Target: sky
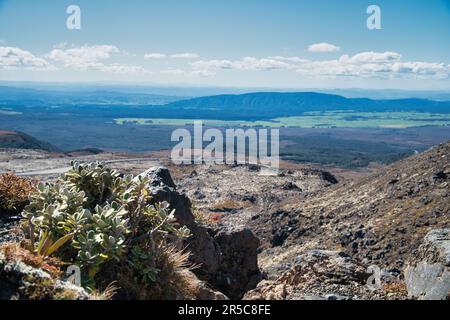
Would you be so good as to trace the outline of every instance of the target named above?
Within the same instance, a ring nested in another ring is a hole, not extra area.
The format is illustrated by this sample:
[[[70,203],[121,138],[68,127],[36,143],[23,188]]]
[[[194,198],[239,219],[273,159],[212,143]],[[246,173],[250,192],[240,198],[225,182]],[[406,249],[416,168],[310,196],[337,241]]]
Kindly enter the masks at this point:
[[[450,90],[450,0],[345,0],[155,0],[70,0],[42,0],[38,1],[18,0],[0,0],[0,80],[12,81],[85,82],[106,82],[237,87],[302,88],[356,88],[379,89]],[[67,29],[67,9],[71,4],[80,7],[81,29]],[[381,29],[370,30],[367,26],[369,15],[366,11],[370,5],[379,6],[381,13]]]

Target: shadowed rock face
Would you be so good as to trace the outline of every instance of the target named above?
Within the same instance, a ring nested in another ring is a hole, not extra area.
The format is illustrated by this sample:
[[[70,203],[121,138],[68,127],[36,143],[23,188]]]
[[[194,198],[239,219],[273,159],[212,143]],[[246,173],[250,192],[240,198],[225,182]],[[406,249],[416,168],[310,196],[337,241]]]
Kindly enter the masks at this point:
[[[192,204],[187,196],[178,192],[168,169],[163,167],[155,167],[146,171],[141,175],[149,177],[151,181],[149,187],[154,203],[167,201],[175,212],[175,216],[179,223],[188,227],[191,231],[191,237],[186,241],[186,246],[191,253],[190,260],[200,266],[194,271],[199,278],[207,282],[233,299],[240,299],[246,291],[253,289],[262,278],[257,262],[257,250],[259,246],[259,241],[249,229],[224,230],[213,230],[197,224],[191,210]]]
[[[215,274],[215,281],[221,290],[228,293],[232,298],[241,298],[244,293],[254,288],[263,279],[258,266],[256,253],[259,246],[260,242],[249,229],[244,229],[233,231],[220,231],[214,238],[221,251],[221,262],[219,272]]]
[[[405,271],[405,279],[409,296],[423,300],[442,300],[450,298],[450,229],[439,229],[430,231],[425,238],[423,243],[419,248],[416,255],[407,267]]]

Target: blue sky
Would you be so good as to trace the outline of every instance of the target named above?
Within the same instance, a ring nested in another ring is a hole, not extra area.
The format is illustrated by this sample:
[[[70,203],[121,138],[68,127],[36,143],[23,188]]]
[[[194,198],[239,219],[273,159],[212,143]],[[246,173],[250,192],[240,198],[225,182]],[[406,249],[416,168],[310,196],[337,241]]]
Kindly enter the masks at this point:
[[[128,1],[76,0],[69,1],[53,0],[30,1],[24,0],[0,0],[0,80],[55,81],[79,82],[92,81],[106,81],[147,83],[287,88],[359,88],[450,89],[450,0],[345,0],[317,0],[313,1],[285,0],[139,0]],[[81,30],[67,30],[66,25],[66,8],[73,3],[81,8]],[[370,30],[366,27],[367,7],[374,4],[381,8],[382,30]]]

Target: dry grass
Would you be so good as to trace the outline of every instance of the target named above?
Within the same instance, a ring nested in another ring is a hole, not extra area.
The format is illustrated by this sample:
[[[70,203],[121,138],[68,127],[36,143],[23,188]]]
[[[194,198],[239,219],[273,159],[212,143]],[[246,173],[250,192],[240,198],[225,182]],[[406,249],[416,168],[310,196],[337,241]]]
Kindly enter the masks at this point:
[[[97,290],[93,290],[90,294],[89,296],[89,300],[100,301],[112,300],[117,293],[117,292],[120,288],[115,285],[115,282],[114,282],[110,284],[102,291]]]
[[[16,214],[20,213],[29,202],[29,197],[31,193],[35,190],[35,181],[24,179],[10,173],[7,173],[0,175],[0,215],[2,211],[8,213]]]
[[[36,268],[40,268],[52,275],[52,276],[57,277],[61,276],[62,272],[59,267],[63,264],[58,260],[54,258],[45,258],[41,256],[33,254],[29,250],[22,248],[19,244],[15,243],[8,243],[0,246],[0,251],[4,254],[7,261],[18,261],[22,262],[27,265]]]
[[[230,199],[226,199],[222,201],[215,204],[214,203],[213,209],[217,211],[228,211],[236,209],[240,209],[244,207],[243,206],[241,202]]]
[[[210,225],[216,225],[222,223],[224,215],[223,213],[217,212],[205,212],[201,210],[195,209],[194,211],[193,209],[193,214],[197,223],[198,224],[207,226]]]
[[[191,279],[187,275],[192,268],[188,263],[189,252],[180,250],[175,247],[169,245],[160,248],[155,254],[156,262],[159,271],[156,282],[150,283],[144,283],[136,280],[135,272],[129,268],[121,269],[118,275],[117,284],[120,288],[117,296],[122,299],[145,300],[168,300],[193,299],[195,295],[190,284]]]
[[[399,296],[407,296],[408,294],[407,288],[405,283],[397,282],[393,283],[391,283],[383,285],[383,288],[386,293],[390,293]]]

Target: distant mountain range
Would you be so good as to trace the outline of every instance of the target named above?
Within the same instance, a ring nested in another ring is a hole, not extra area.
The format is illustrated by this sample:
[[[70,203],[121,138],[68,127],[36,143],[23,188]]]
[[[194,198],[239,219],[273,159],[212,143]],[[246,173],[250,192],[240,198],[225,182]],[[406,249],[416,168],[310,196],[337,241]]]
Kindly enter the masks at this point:
[[[239,94],[229,94],[189,98],[156,95],[152,94],[131,92],[132,93],[95,90],[74,91],[48,90],[0,86],[0,110],[22,112],[25,117],[38,113],[47,117],[54,117],[60,114],[67,118],[69,114],[77,117],[84,116],[110,119],[126,117],[143,118],[213,119],[222,120],[266,120],[281,117],[300,116],[307,112],[341,111],[370,112],[415,112],[450,113],[450,101],[437,101],[419,98],[397,99],[390,99],[348,98],[340,95],[312,92],[263,92]]]
[[[261,87],[251,87],[237,88],[233,87],[203,86],[182,85],[134,84],[104,83],[89,82],[81,83],[67,83],[0,81],[0,87],[31,89],[42,91],[63,92],[111,92],[125,94],[141,94],[183,98],[184,97],[197,97],[230,94],[241,94],[257,92],[314,92],[339,95],[350,98],[391,99],[396,99],[419,98],[440,101],[450,101],[450,89],[444,90],[419,90],[385,89],[374,89],[352,88],[338,89],[328,88],[306,88],[298,89],[288,88],[280,89]]]
[[[166,95],[151,94],[132,91],[131,92],[115,91],[111,91],[110,88],[97,87],[89,88],[66,90],[55,88],[38,88],[18,87],[0,86],[0,101],[4,103],[26,103],[30,105],[39,106],[57,104],[64,104],[71,105],[75,104],[82,105],[88,104],[109,105],[162,105],[182,99],[187,97],[178,97]]]
[[[347,98],[337,95],[310,92],[290,93],[264,92],[266,93],[253,93],[237,95],[221,95],[177,101],[166,105],[162,108],[155,108],[154,113],[163,113],[168,117],[173,117],[176,113],[178,118],[252,119],[269,119],[280,117],[298,116],[310,111],[325,111],[348,110],[363,112],[405,112],[409,111],[439,113],[450,113],[450,101],[435,101],[417,98],[389,100],[376,100],[364,98]]]

